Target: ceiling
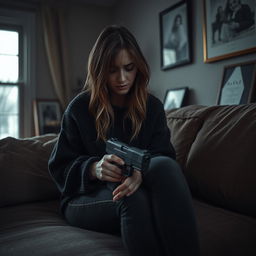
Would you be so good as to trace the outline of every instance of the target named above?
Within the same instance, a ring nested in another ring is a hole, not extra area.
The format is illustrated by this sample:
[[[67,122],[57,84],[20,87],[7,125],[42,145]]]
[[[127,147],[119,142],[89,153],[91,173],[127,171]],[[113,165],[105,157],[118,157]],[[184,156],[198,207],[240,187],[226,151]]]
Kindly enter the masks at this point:
[[[74,3],[78,3],[91,4],[103,6],[112,6],[116,3],[117,3],[118,0],[47,0],[50,2],[61,2]],[[43,2],[46,0],[23,0],[23,1],[27,2],[31,1],[29,2]],[[14,0],[16,1],[18,0]]]
[[[110,7],[115,5],[118,1],[122,1],[120,0],[0,0],[0,5],[3,6],[7,6],[30,9],[37,8],[38,4],[46,2],[59,4],[60,3],[76,4],[74,3],[86,4],[102,6]]]
[[[75,0],[86,4],[93,4],[107,6],[111,6],[115,4],[118,0]],[[72,0],[69,1],[72,2]]]

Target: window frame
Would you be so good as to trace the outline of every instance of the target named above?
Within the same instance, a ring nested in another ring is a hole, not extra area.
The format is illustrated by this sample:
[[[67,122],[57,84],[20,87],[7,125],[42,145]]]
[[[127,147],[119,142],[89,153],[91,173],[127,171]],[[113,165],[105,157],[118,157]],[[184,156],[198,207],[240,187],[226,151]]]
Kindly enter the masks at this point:
[[[9,30],[14,30],[11,28],[19,29],[20,33],[19,40],[19,49],[22,48],[19,52],[19,66],[21,70],[19,70],[19,81],[16,83],[7,83],[10,84],[17,84],[19,93],[19,137],[29,137],[34,134],[33,127],[33,107],[32,103],[35,96],[36,88],[36,76],[35,78],[36,66],[35,60],[36,58],[36,39],[35,35],[36,17],[36,13],[32,11],[28,11],[11,9],[0,9],[0,20],[1,28]]]
[[[18,106],[19,110],[18,113],[18,137],[22,137],[24,130],[21,121],[23,119],[24,111],[22,106],[24,104],[22,96],[23,94],[23,88],[24,84],[23,80],[24,74],[24,66],[23,53],[24,55],[23,46],[24,48],[23,41],[23,30],[22,26],[13,25],[9,24],[4,24],[0,23],[0,30],[2,30],[18,32],[19,35],[18,40],[18,54],[19,62],[18,64],[19,68],[18,77],[18,81],[16,82],[1,82],[0,80],[0,86],[17,86],[18,90]]]

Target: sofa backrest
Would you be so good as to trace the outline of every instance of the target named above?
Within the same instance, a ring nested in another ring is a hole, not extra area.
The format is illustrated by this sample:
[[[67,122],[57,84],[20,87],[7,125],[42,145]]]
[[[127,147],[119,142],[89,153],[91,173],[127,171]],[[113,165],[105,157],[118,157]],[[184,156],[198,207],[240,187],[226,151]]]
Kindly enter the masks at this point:
[[[198,106],[190,106],[167,112],[167,119],[172,135],[171,139],[177,152],[177,159],[183,168],[184,172],[193,195],[222,207],[256,217],[256,167],[255,163],[256,157],[256,104],[245,104],[247,105],[227,106],[214,106],[210,107]]]
[[[0,140],[0,207],[42,200],[51,200],[59,198],[59,193],[48,172],[48,158],[55,142],[55,136],[40,136],[42,137],[37,137],[25,139],[17,139],[10,137],[5,138]]]

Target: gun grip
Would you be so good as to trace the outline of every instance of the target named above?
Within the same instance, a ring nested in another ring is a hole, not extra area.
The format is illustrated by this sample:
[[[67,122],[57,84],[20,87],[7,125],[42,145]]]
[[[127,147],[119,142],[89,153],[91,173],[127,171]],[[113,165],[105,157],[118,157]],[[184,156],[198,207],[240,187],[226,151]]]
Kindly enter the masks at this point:
[[[133,170],[134,170],[131,166],[127,165],[123,165],[125,166],[122,166],[122,172],[124,176],[129,177],[133,175]]]
[[[122,175],[126,176],[124,177],[128,177],[132,176],[133,172],[133,168],[131,166],[124,164],[126,165],[120,165],[116,164],[116,166],[118,166],[122,171]]]

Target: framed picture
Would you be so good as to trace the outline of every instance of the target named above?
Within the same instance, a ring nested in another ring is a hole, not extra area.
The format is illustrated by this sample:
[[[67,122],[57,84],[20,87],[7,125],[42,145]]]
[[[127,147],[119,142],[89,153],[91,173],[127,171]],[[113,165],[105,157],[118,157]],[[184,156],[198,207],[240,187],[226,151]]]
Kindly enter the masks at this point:
[[[225,66],[224,68],[222,80],[217,99],[217,105],[231,105],[244,104],[252,102],[255,102],[256,98],[255,99],[256,79],[256,61],[248,62],[244,63]]]
[[[255,24],[256,18],[256,0],[204,0],[204,13],[203,32],[204,54],[204,62],[212,62],[256,51],[256,28]]]
[[[164,100],[164,109],[167,110],[175,108],[179,108],[183,106],[185,97],[186,97],[188,90],[187,86],[182,88],[170,89],[166,91],[165,99]]]
[[[172,68],[186,64],[191,63],[192,59],[191,54],[191,22],[189,12],[189,1],[185,1],[183,0],[178,3],[159,13],[160,35],[160,45],[161,53],[160,51],[161,59],[161,69],[164,70]]]
[[[49,133],[59,133],[61,120],[61,111],[59,102],[56,100],[46,100],[40,99],[42,100],[36,100],[33,102],[34,112],[35,132],[36,136],[37,136]]]

